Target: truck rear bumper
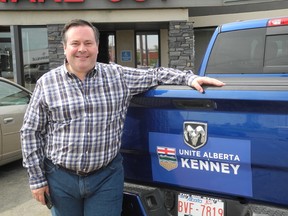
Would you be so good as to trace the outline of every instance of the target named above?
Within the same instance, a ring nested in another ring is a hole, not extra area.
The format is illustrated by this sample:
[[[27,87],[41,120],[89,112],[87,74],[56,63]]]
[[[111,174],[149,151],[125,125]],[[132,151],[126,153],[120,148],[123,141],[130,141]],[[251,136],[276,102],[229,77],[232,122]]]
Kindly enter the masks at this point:
[[[123,204],[123,209],[122,216],[173,216],[184,215],[179,213],[178,212],[178,195],[179,191],[169,189],[152,187],[143,185],[129,183],[125,183],[124,191]],[[225,214],[223,215],[215,213],[209,213],[209,215],[214,216],[271,216],[275,215],[280,216],[288,215],[288,209],[282,209],[284,208],[256,204],[239,201],[241,200],[236,200],[224,198],[214,197],[214,198],[223,200],[225,203]],[[202,216],[203,214],[199,212],[199,216]],[[191,214],[183,214],[189,216]]]

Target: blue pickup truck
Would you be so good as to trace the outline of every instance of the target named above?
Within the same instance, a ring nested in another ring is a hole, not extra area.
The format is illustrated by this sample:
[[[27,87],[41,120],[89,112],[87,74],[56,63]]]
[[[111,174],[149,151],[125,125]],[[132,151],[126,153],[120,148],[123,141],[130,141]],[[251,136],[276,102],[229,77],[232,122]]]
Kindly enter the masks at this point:
[[[222,25],[217,28],[211,39],[198,74],[203,76],[216,77],[227,84],[222,88],[206,87],[203,95],[189,87],[168,85],[159,86],[133,98],[126,119],[121,151],[124,158],[125,184],[123,211],[123,216],[260,216],[287,215],[288,197],[288,18],[281,18],[241,21]]]

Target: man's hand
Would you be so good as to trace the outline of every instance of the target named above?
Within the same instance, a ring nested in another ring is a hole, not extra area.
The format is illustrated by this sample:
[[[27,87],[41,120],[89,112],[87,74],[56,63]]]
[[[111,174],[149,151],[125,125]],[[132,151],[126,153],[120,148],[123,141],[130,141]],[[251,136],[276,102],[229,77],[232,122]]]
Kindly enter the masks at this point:
[[[38,201],[42,203],[43,205],[47,204],[45,202],[44,192],[46,192],[48,194],[49,194],[49,190],[48,186],[47,186],[33,190],[31,190],[33,198],[34,198]]]
[[[191,85],[191,86],[197,90],[202,93],[204,92],[204,88],[203,90],[202,85],[209,85],[216,86],[220,87],[225,85],[226,84],[214,78],[204,77],[199,77],[201,76],[197,77],[193,80],[193,81]]]

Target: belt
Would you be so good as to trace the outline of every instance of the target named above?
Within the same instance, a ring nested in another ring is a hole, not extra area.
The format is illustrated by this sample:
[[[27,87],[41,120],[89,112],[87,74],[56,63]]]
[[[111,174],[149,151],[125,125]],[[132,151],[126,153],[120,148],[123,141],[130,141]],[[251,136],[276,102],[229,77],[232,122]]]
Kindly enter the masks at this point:
[[[54,164],[52,161],[47,158],[45,158],[44,162],[50,165],[50,166],[54,166],[58,168],[59,169],[64,170],[62,171],[68,172],[72,174],[84,177],[87,176],[91,175],[95,173],[101,169],[101,168],[87,173],[85,172],[72,170],[64,167],[58,164]]]
[[[97,172],[102,168],[95,170],[94,170],[90,172],[77,171],[66,168],[60,165],[56,165],[58,168],[62,170],[70,173],[76,175],[83,177],[86,177],[96,173]]]
[[[122,157],[119,153],[115,158],[106,165],[101,167],[102,168],[97,169],[87,173],[88,172],[78,171],[72,170],[62,166],[58,164],[54,165],[52,161],[47,158],[45,158],[45,161],[47,161],[47,163],[57,167],[62,170],[66,172],[70,172],[69,173],[83,177],[89,176],[94,174],[106,167],[114,161],[117,160],[119,160],[119,162],[121,158],[121,162],[122,164]]]

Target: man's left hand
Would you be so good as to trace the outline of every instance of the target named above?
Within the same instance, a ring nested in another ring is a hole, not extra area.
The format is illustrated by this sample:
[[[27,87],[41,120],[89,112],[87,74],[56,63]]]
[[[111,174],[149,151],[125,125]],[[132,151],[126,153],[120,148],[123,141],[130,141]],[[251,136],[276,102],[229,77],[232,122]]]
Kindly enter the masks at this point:
[[[207,85],[216,86],[220,87],[225,85],[226,84],[221,81],[214,78],[206,77],[202,77],[198,76],[200,77],[196,77],[192,82],[191,86],[197,90],[202,93],[204,92],[204,88],[203,90],[202,85]]]

